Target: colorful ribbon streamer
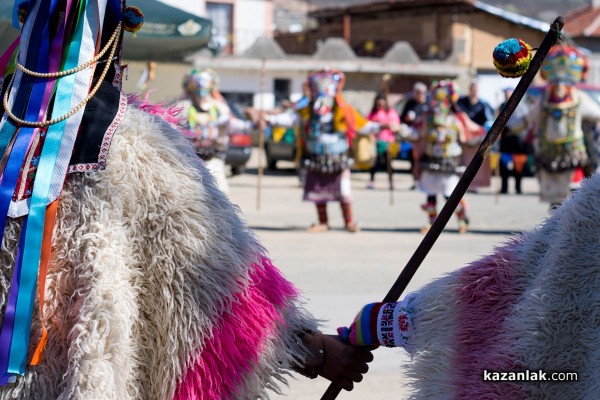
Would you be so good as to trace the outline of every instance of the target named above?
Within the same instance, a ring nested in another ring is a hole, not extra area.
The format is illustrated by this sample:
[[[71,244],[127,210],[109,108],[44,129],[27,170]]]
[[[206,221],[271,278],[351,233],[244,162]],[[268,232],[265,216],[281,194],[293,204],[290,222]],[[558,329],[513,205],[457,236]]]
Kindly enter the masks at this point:
[[[69,120],[65,120],[56,124],[49,126],[34,183],[23,249],[23,256],[14,272],[19,276],[13,278],[13,283],[18,280],[20,284],[15,311],[14,333],[10,349],[8,372],[12,374],[24,374],[25,370],[27,351],[30,337],[31,323],[41,252],[46,209],[48,194],[54,170],[54,166],[60,147],[62,135]],[[70,110],[75,86],[76,74],[62,77],[58,82],[54,102],[52,118],[62,115]],[[79,19],[75,33],[69,47],[64,68],[69,69],[76,67],[79,63],[81,47],[86,25],[96,12],[88,12],[87,4],[89,0],[86,0],[86,4],[83,9],[85,16]]]
[[[84,110],[81,109],[71,117],[48,127],[46,132],[37,128],[18,126],[5,114],[0,122],[0,188],[0,242],[9,212],[13,212],[13,198],[24,161],[38,136],[45,136],[32,191],[28,214],[23,224],[15,266],[0,335],[0,385],[15,381],[15,374],[24,374],[30,335],[36,285],[39,276],[40,314],[42,318],[46,276],[52,241],[52,233],[56,216],[57,200],[48,207],[48,200],[62,189],[68,165]],[[18,62],[37,72],[46,72],[73,69],[94,57],[99,46],[97,42],[110,33],[102,29],[105,23],[112,28],[121,20],[121,0],[43,0],[31,2],[33,9],[24,24],[20,42],[22,46]],[[13,84],[9,91],[9,107],[17,117],[30,121],[41,121],[47,118],[48,108],[52,103],[52,119],[66,114],[87,97],[95,69],[95,65],[57,79],[34,78],[16,69],[13,78]],[[42,320],[42,336],[33,356],[32,364],[40,364],[47,339],[47,331]],[[0,73],[5,73],[20,40],[16,40],[0,59]],[[64,35],[74,31],[72,37]]]
[[[44,321],[44,311],[45,285],[48,267],[51,254],[51,249],[54,226],[55,226],[56,216],[59,200],[56,200],[49,205],[46,211],[42,249],[40,262],[38,291],[39,293],[39,308],[42,332],[40,340],[31,360],[31,365],[38,365],[41,363],[47,341],[47,330]]]
[[[30,146],[34,131],[33,127],[20,129],[7,121],[2,130],[2,145],[6,142],[5,149],[10,141],[14,141],[0,184],[0,240],[2,239],[9,208],[24,158]],[[18,270],[23,256],[23,242],[27,223],[25,222],[22,229],[20,244],[7,304],[0,334],[0,384],[5,384],[14,380],[8,372],[10,348],[14,337],[15,311],[21,287]],[[57,1],[50,3],[38,4],[39,9],[33,22],[27,21],[23,29],[31,27],[31,42],[39,42],[39,51],[27,53],[27,65],[31,65],[34,58],[37,58],[33,64],[37,66],[36,70],[47,72],[49,67],[48,60],[50,49],[49,31],[50,13],[56,7]],[[25,96],[25,91],[20,86],[16,92],[15,108],[21,106],[26,109],[25,119],[36,119],[41,111],[45,83],[40,79],[34,79],[31,85],[26,84],[28,79],[23,79],[23,84],[31,87],[31,92]],[[16,141],[12,136],[16,134]],[[35,53],[35,57],[30,54]]]

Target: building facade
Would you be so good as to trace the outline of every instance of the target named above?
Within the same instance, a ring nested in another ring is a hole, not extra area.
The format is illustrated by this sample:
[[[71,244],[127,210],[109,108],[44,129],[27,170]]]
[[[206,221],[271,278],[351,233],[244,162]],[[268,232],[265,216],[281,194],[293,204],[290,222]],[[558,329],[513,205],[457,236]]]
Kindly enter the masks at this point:
[[[357,56],[375,59],[384,59],[396,42],[408,42],[422,62],[436,61],[459,68],[467,69],[469,78],[478,78],[484,97],[494,105],[500,101],[499,87],[516,85],[516,81],[510,81],[497,76],[492,63],[492,51],[498,43],[510,37],[518,37],[536,47],[549,29],[548,23],[521,16],[478,1],[470,0],[396,0],[392,1],[381,1],[347,7],[336,7],[321,8],[310,12],[309,16],[316,21],[317,28],[295,33],[279,33],[274,37],[288,54],[314,54],[328,37],[341,37],[346,41]],[[394,79],[393,93],[408,91],[415,79],[428,80],[426,76],[415,76],[414,79]],[[463,79],[464,90],[468,83]]]
[[[309,2],[277,0],[195,0],[191,3],[215,24],[215,36],[222,41],[224,50],[216,57],[206,50],[186,58],[187,65],[162,67],[157,68],[157,81],[164,79],[172,83],[156,83],[160,88],[151,95],[153,100],[171,99],[181,92],[179,84],[173,84],[173,78],[179,82],[185,71],[191,67],[214,69],[220,76],[220,89],[226,96],[243,106],[270,108],[285,98],[294,100],[302,96],[302,86],[309,71],[326,67],[339,69],[347,75],[346,96],[361,111],[368,110],[384,76],[391,77],[388,88],[392,102],[408,91],[415,81],[429,82],[439,79],[449,78],[458,80],[461,88],[466,92],[470,79],[479,79],[481,96],[496,107],[502,100],[501,88],[516,85],[517,81],[502,78],[495,72],[492,62],[492,51],[499,42],[510,37],[518,37],[537,47],[549,28],[549,24],[514,14],[474,0],[402,0],[373,2],[361,5],[340,6],[312,9]],[[289,24],[301,25],[303,8],[306,14],[304,30],[296,32],[297,28],[275,31],[275,21],[281,21],[282,6],[297,18]],[[130,65],[130,73],[134,77],[142,73],[144,65]],[[187,2],[179,0],[165,0],[182,5]]]

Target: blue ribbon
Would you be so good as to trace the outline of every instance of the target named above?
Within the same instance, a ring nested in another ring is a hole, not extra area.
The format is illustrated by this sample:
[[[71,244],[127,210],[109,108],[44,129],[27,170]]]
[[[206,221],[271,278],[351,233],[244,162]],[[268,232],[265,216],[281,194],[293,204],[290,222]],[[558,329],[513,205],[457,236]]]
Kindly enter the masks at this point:
[[[1,135],[3,151],[13,135],[17,136],[0,183],[0,241],[2,240],[9,207],[11,202],[24,160],[30,147],[35,129],[28,127],[17,130],[15,124],[6,122]],[[49,68],[50,41],[49,28],[50,16],[56,8],[58,1],[54,0],[50,3],[42,2],[36,15],[30,41],[28,47],[34,51],[28,51],[27,58],[27,63],[35,61],[38,71],[47,72]],[[10,350],[14,336],[14,322],[17,317],[13,315],[21,290],[19,267],[23,256],[17,260],[13,274],[9,296],[0,335],[0,384],[5,384],[12,379],[8,372],[8,367],[10,363]],[[39,116],[44,92],[46,87],[46,80],[36,79],[32,82],[27,82],[28,77],[24,76],[21,82],[24,86],[20,85],[17,92],[17,98],[14,104],[26,108],[25,120],[37,120]],[[23,243],[21,240],[19,252],[21,256],[24,252]],[[26,223],[22,229],[25,234]]]
[[[27,20],[24,30],[29,30],[29,24],[33,24],[27,46],[27,50],[32,49],[39,49],[39,51],[27,51],[25,66],[38,70],[45,67],[47,72],[47,59],[43,59],[39,57],[43,51],[48,54],[47,48],[43,48],[43,41],[49,45],[48,35],[44,41],[44,32],[47,32],[49,19],[50,7],[53,5],[46,2],[41,2],[38,9],[37,16],[34,21]],[[21,118],[28,105],[32,88],[34,81],[33,77],[23,74],[19,86],[16,91],[12,109],[13,114]],[[0,155],[4,153],[13,135],[16,133],[17,127],[12,120],[8,119],[0,131]],[[33,0],[30,4],[30,11],[33,11]],[[22,41],[20,47],[22,51],[25,44]],[[3,230],[4,223],[0,226]],[[15,4],[15,9],[19,5]],[[35,118],[39,116],[36,113]],[[0,215],[4,214],[0,211]],[[16,0],[16,3],[20,1]]]
[[[16,301],[12,302],[8,302],[6,306],[2,325],[2,334],[3,338],[0,342],[8,351],[10,348],[10,344],[12,340],[12,333],[14,326],[14,314]],[[9,291],[9,298],[17,298],[20,283],[18,277],[19,275],[17,271],[21,263],[23,255],[23,247],[27,222],[25,221],[22,228],[16,260],[15,270],[13,272],[13,279]],[[3,362],[0,378],[0,385],[3,386],[14,381],[14,376],[7,373],[8,353],[5,357],[3,354],[2,364]]]
[[[15,374],[24,374],[31,328],[31,323],[43,236],[46,208],[56,161],[60,148],[62,135],[68,120],[64,120],[49,127],[44,143],[34,184],[28,217],[20,278],[19,294],[17,298],[14,327],[14,335],[11,345],[8,372]],[[54,103],[52,118],[66,114],[70,109],[77,75],[73,74],[61,78],[58,83]],[[80,19],[70,44],[64,69],[71,69],[78,65],[86,16]],[[85,8],[90,0],[85,0]]]
[[[106,20],[103,26],[110,26],[111,29],[114,29],[118,23],[122,21],[122,7],[121,0],[109,0],[107,4],[106,13]],[[105,31],[110,34],[110,30]],[[110,24],[106,25],[108,21]]]

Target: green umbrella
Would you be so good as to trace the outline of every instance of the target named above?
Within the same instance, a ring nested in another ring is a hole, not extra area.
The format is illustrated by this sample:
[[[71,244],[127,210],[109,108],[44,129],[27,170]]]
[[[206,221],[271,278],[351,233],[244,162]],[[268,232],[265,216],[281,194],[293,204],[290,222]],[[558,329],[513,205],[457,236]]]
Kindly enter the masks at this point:
[[[131,60],[180,61],[186,55],[206,47],[211,38],[212,22],[209,20],[156,0],[138,0],[137,3],[133,1],[128,2],[128,5],[137,6],[142,10],[145,22],[134,38],[129,32],[124,35],[124,42],[123,58]],[[18,36],[18,31],[11,26],[12,12],[14,2],[9,0],[0,0],[0,53]]]
[[[201,49],[207,45],[211,38],[212,22],[206,19],[169,5],[157,0],[138,0],[137,4],[131,1],[127,4],[133,6],[138,6],[144,14],[144,24],[137,33],[135,38],[128,34],[125,37],[123,57],[132,60],[180,61],[185,55]]]

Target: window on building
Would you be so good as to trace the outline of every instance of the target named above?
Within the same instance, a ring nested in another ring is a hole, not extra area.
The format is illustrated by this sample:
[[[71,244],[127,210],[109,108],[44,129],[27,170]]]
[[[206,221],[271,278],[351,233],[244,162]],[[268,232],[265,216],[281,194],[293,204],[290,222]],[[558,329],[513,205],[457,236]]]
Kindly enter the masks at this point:
[[[233,53],[233,4],[228,3],[206,2],[206,10],[207,18],[211,20],[213,25],[213,40],[217,42],[222,52],[227,53]]]
[[[273,83],[275,100],[275,106],[279,106],[283,100],[290,100],[291,90],[290,92],[291,83],[290,79],[284,79],[276,78]]]

